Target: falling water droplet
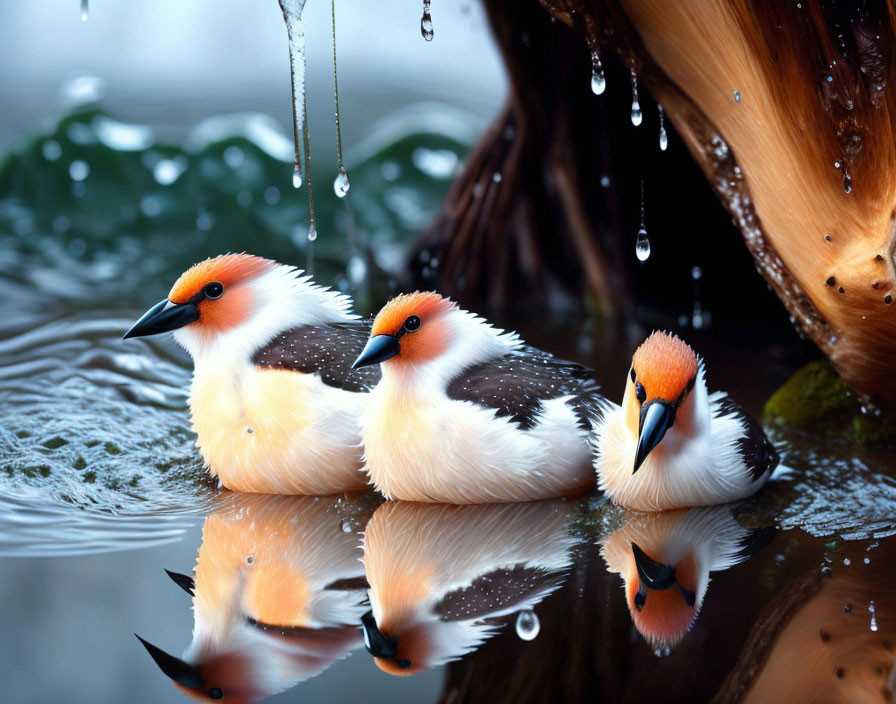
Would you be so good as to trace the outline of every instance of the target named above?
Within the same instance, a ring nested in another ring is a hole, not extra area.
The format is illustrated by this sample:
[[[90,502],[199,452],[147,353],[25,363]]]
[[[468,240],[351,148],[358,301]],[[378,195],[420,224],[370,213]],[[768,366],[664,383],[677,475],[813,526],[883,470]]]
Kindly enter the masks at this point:
[[[634,68],[631,69],[632,91],[632,96],[631,119],[633,125],[638,126],[643,122],[643,116],[639,101],[637,82],[637,76]]]
[[[82,23],[86,23],[89,18],[89,0],[81,0],[80,6],[81,6],[80,14],[80,18]]]
[[[526,641],[531,641],[536,638],[540,630],[540,623],[536,614],[531,610],[524,610],[519,612],[516,622],[516,631],[519,638]]]
[[[876,618],[876,609],[874,601],[872,600],[869,605],[868,609],[871,616],[870,621],[870,630],[874,632],[878,631],[878,626]]]
[[[335,119],[336,132],[337,162],[339,171],[334,182],[334,191],[337,197],[344,198],[350,187],[348,176],[343,162],[341,136],[337,63],[336,38],[335,0],[331,0],[331,12],[333,59],[334,91]]]
[[[591,91],[596,95],[600,95],[604,93],[606,89],[606,78],[598,50],[596,44],[592,48],[591,58],[592,66]]]
[[[646,229],[642,226],[638,233],[636,244],[636,255],[639,261],[644,262],[649,258],[651,252],[651,248]]]
[[[734,90],[733,95],[734,95],[734,99],[737,103],[741,102],[741,94],[739,90]]]
[[[432,41],[434,36],[434,32],[430,8],[431,4],[431,0],[423,0],[423,14],[421,20],[421,34],[426,41]]]
[[[334,193],[340,198],[345,197],[350,187],[348,176],[344,168],[341,168],[334,182]]]
[[[641,185],[641,222],[639,231],[637,237],[635,250],[637,259],[643,263],[649,258],[651,252],[651,248],[645,224],[644,186],[643,179]]]
[[[307,237],[309,241],[314,242],[317,238],[318,234],[313,223],[309,229]]]
[[[292,182],[295,189],[301,188],[302,183],[302,175],[300,167],[297,163],[294,167]]]
[[[662,105],[658,105],[659,125],[660,123],[659,134],[659,146],[662,151],[666,151],[668,146],[668,138],[664,122],[664,110]]]

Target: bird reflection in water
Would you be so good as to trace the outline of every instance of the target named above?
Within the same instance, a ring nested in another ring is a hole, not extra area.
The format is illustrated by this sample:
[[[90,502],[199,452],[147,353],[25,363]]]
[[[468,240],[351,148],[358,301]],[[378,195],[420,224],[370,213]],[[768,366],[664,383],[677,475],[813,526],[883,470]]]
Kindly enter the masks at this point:
[[[713,507],[648,514],[631,514],[623,525],[603,541],[601,552],[609,570],[620,575],[624,581],[626,602],[635,626],[657,655],[667,655],[686,635],[699,615],[710,580],[710,573],[725,570],[748,558],[769,541],[773,535],[769,530],[755,531],[744,527],[737,522],[728,506]]]
[[[175,582],[193,596],[194,625],[193,639],[180,659],[140,639],[165,674],[184,692],[199,700],[252,701],[277,692],[316,675],[363,644],[358,624],[365,609],[366,583],[360,557],[360,536],[366,515],[344,499],[228,494],[218,509],[206,519],[194,577],[170,573]]]
[[[527,612],[561,585],[573,560],[572,548],[576,541],[568,532],[569,504],[560,500],[523,504],[456,506],[391,502],[381,505],[368,524],[364,540],[364,563],[370,588],[370,611],[363,620],[366,647],[382,670],[395,675],[411,675],[458,658],[476,649],[519,612]]]

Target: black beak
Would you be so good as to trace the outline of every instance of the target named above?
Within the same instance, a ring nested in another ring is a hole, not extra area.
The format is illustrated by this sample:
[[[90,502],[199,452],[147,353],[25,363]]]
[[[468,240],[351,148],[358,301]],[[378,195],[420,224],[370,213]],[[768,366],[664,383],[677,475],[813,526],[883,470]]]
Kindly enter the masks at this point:
[[[195,303],[175,304],[166,299],[151,308],[123,335],[123,339],[135,337],[152,335],[175,330],[198,320],[199,316],[199,309]]]
[[[675,420],[676,410],[675,406],[670,402],[658,399],[649,402],[641,408],[639,427],[639,437],[634,466],[633,474],[637,471],[647,456],[660,442]]]
[[[167,574],[179,587],[192,596],[194,596],[195,584],[194,579],[189,576],[174,572],[164,569]]]
[[[390,335],[377,335],[370,338],[360,355],[355,361],[352,366],[353,369],[379,363],[397,355],[400,351],[400,344],[397,337]]]
[[[634,542],[631,545],[635,561],[640,582],[648,588],[656,590],[664,590],[673,586],[676,582],[674,568],[670,566],[657,562],[651,558],[645,553]]]
[[[135,634],[164,674],[177,683],[187,688],[194,689],[200,687],[203,683],[203,678],[200,669],[187,663],[182,660],[171,655],[151,644]]]
[[[366,650],[373,656],[377,658],[389,659],[394,658],[397,652],[397,638],[386,636],[379,630],[371,610],[367,611],[361,618],[361,626]]]

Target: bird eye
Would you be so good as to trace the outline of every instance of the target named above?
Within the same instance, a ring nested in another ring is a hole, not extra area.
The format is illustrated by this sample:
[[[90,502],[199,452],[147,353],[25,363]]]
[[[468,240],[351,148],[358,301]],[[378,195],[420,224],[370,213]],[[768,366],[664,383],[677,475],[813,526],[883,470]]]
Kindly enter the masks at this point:
[[[210,698],[215,699],[222,699],[224,695],[222,689],[218,688],[209,688],[206,692]]]
[[[410,667],[412,663],[409,659],[401,659],[397,661],[398,666],[403,669],[406,669]]]
[[[212,299],[216,299],[220,297],[224,292],[224,288],[222,284],[218,282],[213,282],[206,285],[204,289],[204,293],[207,298]]]
[[[413,315],[408,317],[405,321],[403,325],[404,330],[408,332],[414,332],[418,330],[421,326],[421,320],[417,315]]]
[[[630,377],[632,382],[636,382],[636,373],[633,367],[632,367],[630,371]]]
[[[646,400],[647,396],[646,390],[644,388],[643,384],[636,382],[635,386],[635,390],[636,396],[639,402],[642,403]]]
[[[646,590],[643,592],[639,590],[635,595],[634,599],[634,603],[639,613],[642,609],[646,602]]]

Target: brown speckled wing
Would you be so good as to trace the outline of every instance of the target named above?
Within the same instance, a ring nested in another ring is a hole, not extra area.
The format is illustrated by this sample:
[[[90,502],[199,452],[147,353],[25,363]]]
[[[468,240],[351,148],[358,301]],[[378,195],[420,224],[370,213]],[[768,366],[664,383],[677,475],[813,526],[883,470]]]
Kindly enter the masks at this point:
[[[779,462],[779,456],[773,444],[769,439],[761,425],[738,404],[727,396],[716,402],[717,412],[715,417],[733,416],[740,420],[745,429],[745,434],[738,441],[738,452],[742,457],[754,481],[775,468]]]
[[[531,347],[525,348],[494,361],[476,366],[466,370],[450,382],[446,393],[452,399],[470,401],[497,411],[497,417],[508,417],[522,429],[527,430],[535,426],[542,409],[542,402],[565,396],[572,396],[568,402],[576,414],[582,429],[591,429],[590,421],[601,413],[601,400],[592,370],[573,362],[557,359],[545,352]]]
[[[354,370],[350,367],[364,348],[370,333],[370,322],[336,324],[302,326],[288,330],[275,336],[270,342],[254,354],[253,363],[258,367],[298,371],[311,374],[316,372],[326,385],[352,392],[367,392],[380,380],[379,364]]]
[[[501,569],[476,578],[470,586],[447,593],[434,607],[434,612],[444,621],[480,620],[498,613],[512,610],[525,604],[527,600],[539,594],[546,595],[561,585],[565,579],[565,573],[549,572],[539,568],[518,565],[509,569]]]

